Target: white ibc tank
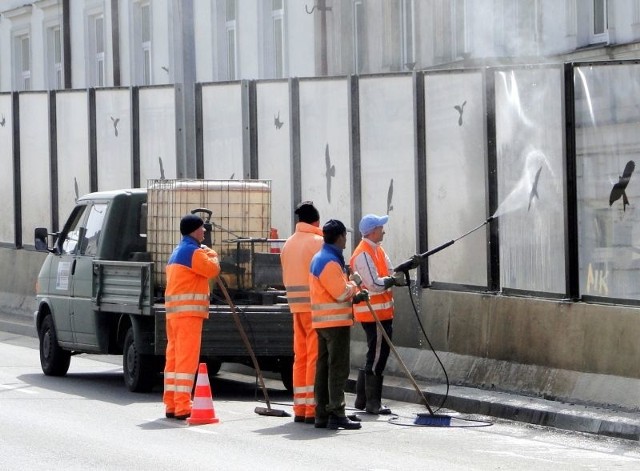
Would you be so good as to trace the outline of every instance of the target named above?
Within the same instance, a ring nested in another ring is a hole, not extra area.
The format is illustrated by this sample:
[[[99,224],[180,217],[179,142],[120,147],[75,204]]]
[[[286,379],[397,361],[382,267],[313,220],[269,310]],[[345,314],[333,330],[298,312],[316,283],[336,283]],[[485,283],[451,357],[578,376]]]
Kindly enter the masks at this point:
[[[165,268],[168,258],[181,239],[179,228],[181,218],[196,209],[204,208],[211,211],[212,235],[212,247],[218,253],[222,270],[221,276],[231,288],[247,288],[251,280],[250,247],[246,244],[238,244],[234,241],[239,238],[268,238],[271,226],[271,192],[270,181],[262,180],[148,180],[148,206],[147,249],[153,256],[156,283],[159,288],[164,289],[166,282]],[[268,251],[267,244],[254,244],[257,251]],[[207,213],[196,213],[206,220]]]

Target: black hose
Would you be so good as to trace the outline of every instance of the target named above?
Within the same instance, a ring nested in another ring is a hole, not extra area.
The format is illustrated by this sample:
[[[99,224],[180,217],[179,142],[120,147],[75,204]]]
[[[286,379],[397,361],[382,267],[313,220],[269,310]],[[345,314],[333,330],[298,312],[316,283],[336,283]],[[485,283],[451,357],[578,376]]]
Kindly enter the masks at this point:
[[[422,333],[426,341],[438,362],[444,374],[446,382],[446,390],[443,398],[440,404],[433,412],[436,412],[442,409],[447,400],[450,387],[449,377],[445,367],[442,362],[436,351],[430,341],[427,335],[419,316],[418,310],[415,303],[411,289],[411,284],[410,282],[407,284],[409,292],[409,296],[414,312],[417,321],[420,327]]]

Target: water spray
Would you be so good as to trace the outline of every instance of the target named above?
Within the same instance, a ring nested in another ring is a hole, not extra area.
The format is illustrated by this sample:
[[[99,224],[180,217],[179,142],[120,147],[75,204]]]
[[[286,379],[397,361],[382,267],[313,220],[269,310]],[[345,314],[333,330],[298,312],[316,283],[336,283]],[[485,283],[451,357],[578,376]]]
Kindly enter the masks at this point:
[[[456,238],[442,244],[417,256],[422,260],[425,259],[434,254],[452,245],[459,240],[471,234],[491,222],[497,216],[491,216],[482,223],[476,227]],[[409,269],[417,268],[416,258],[415,256],[410,259],[393,268],[395,272],[401,272],[408,273]]]

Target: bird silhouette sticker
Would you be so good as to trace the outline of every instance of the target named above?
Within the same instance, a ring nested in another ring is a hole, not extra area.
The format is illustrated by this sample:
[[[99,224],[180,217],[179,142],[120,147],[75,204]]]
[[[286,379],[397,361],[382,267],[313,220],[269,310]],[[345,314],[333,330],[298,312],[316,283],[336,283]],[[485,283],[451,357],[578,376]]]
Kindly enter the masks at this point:
[[[115,137],[118,137],[118,131],[117,127],[120,120],[120,118],[115,118],[110,116],[114,129]]]
[[[78,183],[76,177],[74,177],[74,188],[75,198],[75,202],[77,202],[79,198],[79,192]]]
[[[335,165],[332,165],[331,162],[328,142],[325,148],[325,170],[326,184],[327,196],[328,202],[331,202],[331,180],[335,175]]]
[[[279,112],[279,110],[276,116],[274,116],[274,124],[277,130],[278,130],[283,126],[284,122],[280,121]]]
[[[160,156],[158,158],[159,162],[160,172],[160,178],[161,180],[165,180],[165,174],[163,166],[163,162]]]
[[[454,109],[458,111],[459,115],[458,120],[458,125],[461,126],[463,125],[463,116],[464,108],[467,102],[466,103],[466,99],[461,105],[456,105],[455,104]]]
[[[393,178],[391,178],[390,183],[388,188],[387,199],[387,213],[388,215],[393,208],[392,202],[393,194]]]
[[[4,127],[6,123],[6,120],[4,114],[2,114],[2,116],[0,120],[0,126]]]
[[[539,179],[540,174],[542,169],[542,165],[537,171],[534,180],[529,196],[528,210],[526,211],[529,211],[534,197],[537,197],[539,200],[539,196],[537,190]]]
[[[233,180],[235,176],[235,172],[233,172],[229,178],[229,180]]]
[[[626,211],[626,206],[630,204],[626,194],[626,188],[629,183],[632,174],[635,168],[635,162],[630,160],[627,163],[624,169],[622,176],[620,176],[618,182],[614,184],[610,194],[609,201],[610,207],[616,201],[622,197],[623,201],[623,211]]]

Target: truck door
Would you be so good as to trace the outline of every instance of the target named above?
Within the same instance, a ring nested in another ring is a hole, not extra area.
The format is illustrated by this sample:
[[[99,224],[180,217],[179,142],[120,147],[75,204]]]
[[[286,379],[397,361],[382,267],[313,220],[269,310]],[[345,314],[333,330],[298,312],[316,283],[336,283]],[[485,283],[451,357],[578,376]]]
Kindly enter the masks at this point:
[[[50,280],[48,289],[59,343],[65,346],[72,346],[76,343],[73,336],[71,300],[73,287],[72,278],[76,255],[82,222],[86,217],[87,206],[82,204],[75,207],[68,219],[56,243],[55,252],[51,264],[52,276]]]
[[[108,207],[107,202],[95,202],[90,205],[87,218],[84,226],[85,230],[81,231],[81,240],[75,256],[74,270],[72,274],[72,286],[71,309],[73,313],[73,322],[72,326],[76,342],[85,349],[92,349],[99,350],[97,317],[92,305],[92,298],[93,280],[92,271],[93,267],[92,263],[97,254],[101,239],[103,225]]]

